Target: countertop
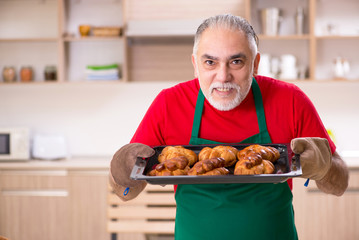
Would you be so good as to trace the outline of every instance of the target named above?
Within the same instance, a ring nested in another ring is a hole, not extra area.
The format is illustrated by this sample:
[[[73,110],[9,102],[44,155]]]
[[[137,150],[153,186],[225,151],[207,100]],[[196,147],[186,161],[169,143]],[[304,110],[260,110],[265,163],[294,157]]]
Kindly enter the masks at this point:
[[[110,162],[112,158],[111,156],[107,157],[76,157],[68,159],[52,160],[38,160],[34,159],[21,161],[4,161],[0,162],[0,170],[18,170],[25,169],[23,170],[30,169],[43,170],[50,169],[54,170],[59,169],[84,170],[109,170]]]
[[[359,157],[345,157],[343,158],[349,168],[359,168]]]

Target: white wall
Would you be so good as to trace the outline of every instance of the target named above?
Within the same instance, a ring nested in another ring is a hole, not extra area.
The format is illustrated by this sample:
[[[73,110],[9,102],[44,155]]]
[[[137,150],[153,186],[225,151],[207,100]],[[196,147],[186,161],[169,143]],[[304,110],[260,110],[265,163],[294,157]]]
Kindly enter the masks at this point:
[[[349,156],[359,158],[359,142],[357,137],[359,133],[359,106],[358,108],[359,101],[359,97],[358,93],[359,89],[359,82],[357,81],[349,82],[342,81],[326,82],[317,81],[313,82],[301,82],[297,84],[310,98],[312,100],[318,111],[326,128],[332,130],[335,136],[337,149],[345,157],[352,155],[348,152],[356,151],[355,156]]]
[[[61,84],[1,84],[0,89],[0,126],[29,126],[32,134],[64,134],[68,141],[71,154],[84,156],[95,155],[111,155],[121,146],[129,142],[146,110],[160,90],[174,84],[172,81],[165,83],[125,83],[113,84],[103,83],[83,84],[79,83]]]
[[[162,88],[173,86],[176,82],[153,82],[149,83],[121,83],[117,84],[99,83],[88,84],[78,83],[48,84],[0,84],[0,127],[19,126],[26,126],[30,128],[32,135],[38,133],[60,133],[66,136],[73,156],[110,156],[121,146],[129,142],[146,110],[154,98]],[[342,151],[359,150],[357,136],[359,136],[359,109],[357,105],[359,101],[359,82],[309,82],[305,81],[297,84],[307,93],[316,106],[326,127],[331,129],[336,137],[338,149]]]

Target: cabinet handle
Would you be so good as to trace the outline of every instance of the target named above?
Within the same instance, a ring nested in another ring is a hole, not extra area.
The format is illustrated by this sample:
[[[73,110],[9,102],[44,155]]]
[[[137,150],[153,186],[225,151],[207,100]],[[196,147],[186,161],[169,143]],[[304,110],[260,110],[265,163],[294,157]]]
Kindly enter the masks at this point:
[[[11,171],[2,172],[5,173],[8,175],[27,175],[25,176],[32,175],[30,176],[34,175],[39,176],[37,175],[48,176],[67,176],[68,172],[67,170],[9,170]]]
[[[348,188],[345,192],[345,193],[348,192],[359,192],[359,188]]]
[[[2,190],[2,195],[5,196],[30,196],[49,197],[67,197],[69,194],[70,193],[66,190]]]
[[[359,191],[359,187],[353,187],[351,188],[347,188],[344,194],[347,193],[351,192],[352,193],[358,193]],[[309,189],[307,190],[309,194],[310,193],[322,193],[322,191],[316,188],[312,188],[314,189]]]
[[[69,175],[93,175],[108,176],[109,174],[109,170],[88,170],[84,171],[78,170],[70,170],[69,173]]]

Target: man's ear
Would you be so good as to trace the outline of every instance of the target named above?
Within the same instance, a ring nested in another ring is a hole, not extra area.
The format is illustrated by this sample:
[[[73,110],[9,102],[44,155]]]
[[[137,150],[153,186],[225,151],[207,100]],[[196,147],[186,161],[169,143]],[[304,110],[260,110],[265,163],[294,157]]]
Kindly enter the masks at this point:
[[[260,59],[260,55],[259,51],[256,55],[254,62],[253,71],[253,75],[254,77],[258,75],[258,70]]]
[[[191,57],[193,67],[194,69],[194,74],[195,78],[198,78],[198,75],[197,68],[198,70],[197,65],[195,58],[195,56],[193,53]]]

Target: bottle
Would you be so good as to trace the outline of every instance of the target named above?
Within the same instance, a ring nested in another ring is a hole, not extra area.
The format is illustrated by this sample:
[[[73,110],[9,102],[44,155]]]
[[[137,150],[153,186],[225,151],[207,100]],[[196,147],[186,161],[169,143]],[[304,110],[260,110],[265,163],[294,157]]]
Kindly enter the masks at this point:
[[[20,78],[21,82],[29,82],[33,80],[33,72],[32,68],[28,66],[25,66],[21,68],[20,73]]]
[[[57,73],[56,66],[51,65],[47,65],[45,68],[44,73],[45,81],[55,81],[57,78]]]
[[[16,80],[16,72],[14,67],[10,66],[5,66],[3,69],[2,75],[3,73],[3,78],[4,82],[10,83],[11,82],[15,82]]]
[[[341,64],[343,64],[343,68],[344,76],[347,80],[348,79],[350,71],[350,65],[348,60],[347,59],[343,59],[343,63]]]
[[[343,79],[344,77],[344,76],[343,59],[341,57],[337,57],[336,59],[335,57],[334,64],[334,70],[335,78],[338,79]]]
[[[302,35],[303,33],[304,14],[304,9],[302,7],[298,7],[296,13],[296,34],[298,35]]]

